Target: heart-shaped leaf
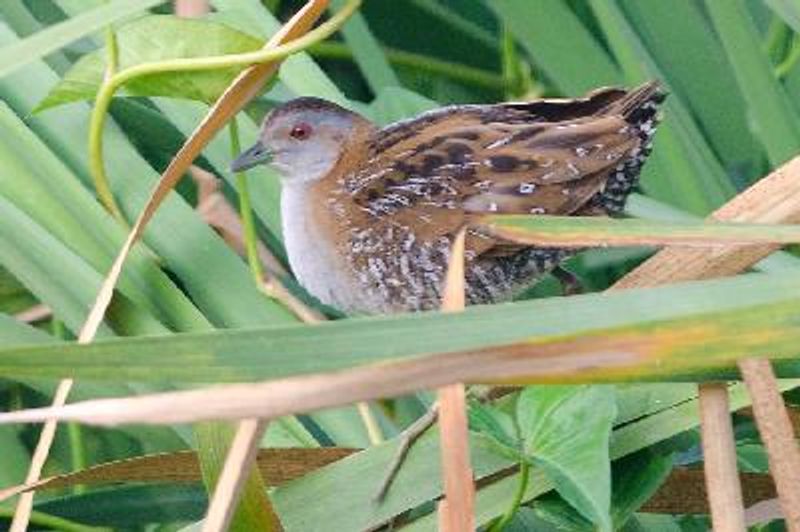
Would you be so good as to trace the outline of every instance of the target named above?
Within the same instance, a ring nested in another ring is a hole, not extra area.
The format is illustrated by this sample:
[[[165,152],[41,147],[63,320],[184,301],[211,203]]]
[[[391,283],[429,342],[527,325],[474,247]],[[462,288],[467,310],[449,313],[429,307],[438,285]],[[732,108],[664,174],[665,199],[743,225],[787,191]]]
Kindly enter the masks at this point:
[[[139,64],[178,58],[208,57],[242,53],[257,50],[263,46],[263,41],[219,23],[204,20],[184,19],[168,15],[153,15],[140,18],[119,28],[116,33],[119,51],[118,68],[122,70]],[[198,72],[168,72],[140,77],[128,83],[125,88],[125,94],[139,96],[166,96],[196,100],[211,103],[216,100],[239,72],[241,67]],[[36,108],[36,112],[70,102],[94,98],[104,77],[106,58],[106,49],[99,49],[81,58]]]
[[[520,395],[517,405],[517,419],[522,439],[525,458],[535,467],[540,467],[553,482],[559,494],[602,531],[611,531],[610,503],[611,479],[608,446],[612,425],[617,412],[613,388],[606,386],[540,386],[526,388]]]

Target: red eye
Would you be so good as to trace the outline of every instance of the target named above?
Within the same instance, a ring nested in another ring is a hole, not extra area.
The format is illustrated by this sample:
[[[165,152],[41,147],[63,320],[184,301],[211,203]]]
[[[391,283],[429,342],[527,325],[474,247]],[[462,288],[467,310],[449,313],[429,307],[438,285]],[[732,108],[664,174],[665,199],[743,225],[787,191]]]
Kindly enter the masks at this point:
[[[312,129],[310,125],[306,123],[299,123],[294,126],[290,132],[290,136],[294,139],[299,140],[305,140],[312,134]]]

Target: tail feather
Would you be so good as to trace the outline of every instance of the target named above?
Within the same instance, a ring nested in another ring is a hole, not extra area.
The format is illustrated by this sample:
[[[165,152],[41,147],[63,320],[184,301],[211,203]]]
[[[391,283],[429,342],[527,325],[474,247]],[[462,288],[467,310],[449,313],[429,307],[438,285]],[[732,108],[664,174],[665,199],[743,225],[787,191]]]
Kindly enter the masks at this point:
[[[598,194],[590,204],[590,208],[599,208],[612,215],[622,211],[627,197],[638,184],[641,169],[651,150],[651,142],[661,117],[658,110],[659,105],[664,101],[667,95],[658,81],[650,81],[632,90],[609,106],[607,113],[623,116],[640,140],[639,146],[630,153],[628,157],[609,178],[602,192]]]

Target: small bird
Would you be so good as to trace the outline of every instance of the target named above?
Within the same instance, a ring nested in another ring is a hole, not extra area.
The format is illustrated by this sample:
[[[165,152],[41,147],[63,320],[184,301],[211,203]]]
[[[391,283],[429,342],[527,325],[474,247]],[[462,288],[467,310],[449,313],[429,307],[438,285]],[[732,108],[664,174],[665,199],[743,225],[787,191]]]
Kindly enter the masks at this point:
[[[324,100],[304,96],[276,107],[264,120],[257,143],[239,156],[230,167],[237,172],[261,164],[270,164],[282,177],[282,229],[290,266],[302,286],[320,301],[348,313],[391,313],[439,308],[451,244],[461,227],[468,227],[465,256],[466,297],[469,304],[506,301],[556,267],[574,252],[566,249],[531,247],[503,241],[470,224],[472,220],[487,213],[590,216],[620,213],[649,152],[659,117],[657,108],[666,96],[655,80],[628,91],[618,88],[600,88],[579,99],[545,99],[531,102],[447,106],[380,128],[360,115]]]

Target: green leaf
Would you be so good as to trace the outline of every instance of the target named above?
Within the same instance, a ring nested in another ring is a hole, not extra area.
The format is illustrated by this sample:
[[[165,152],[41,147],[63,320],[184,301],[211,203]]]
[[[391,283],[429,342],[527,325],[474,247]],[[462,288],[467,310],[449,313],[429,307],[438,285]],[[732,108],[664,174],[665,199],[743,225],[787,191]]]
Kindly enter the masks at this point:
[[[260,40],[221,24],[202,20],[184,19],[168,15],[151,15],[122,26],[116,32],[119,50],[119,71],[136,65],[169,59],[218,56],[258,50],[263,44]],[[139,96],[167,96],[211,103],[221,94],[242,68],[236,67],[213,71],[154,74],[135,79],[125,85],[125,94]],[[93,98],[104,78],[106,53],[105,49],[100,49],[81,58],[35,109],[40,111],[66,103]]]
[[[747,102],[749,114],[758,137],[764,145],[772,165],[777,166],[797,154],[800,143],[800,121],[776,77],[761,44],[755,25],[744,2],[740,0],[712,1],[705,2],[716,30],[725,48],[740,88]]]
[[[16,69],[24,65],[37,60],[84,36],[148,8],[164,2],[166,0],[114,0],[104,5],[83,13],[59,24],[50,27],[12,45],[3,47],[0,51],[0,77],[4,76]]]
[[[512,417],[498,408],[494,407],[489,404],[483,404],[477,401],[472,401],[469,406],[468,413],[470,429],[482,433],[493,445],[499,455],[510,460],[519,461],[523,458],[520,453],[521,445]]]
[[[675,94],[669,97],[664,105],[664,121],[655,140],[651,163],[645,166],[642,177],[642,185],[660,199],[666,199],[698,214],[704,214],[712,208],[721,204],[734,192],[734,188],[679,95]],[[662,81],[668,91],[671,85],[616,3],[590,0],[592,9],[627,82],[631,84],[654,78]]]
[[[765,0],[766,4],[773,10],[796,32],[800,32],[800,5],[794,0]]]
[[[751,224],[731,222],[657,222],[638,219],[617,219],[594,217],[538,216],[520,215],[493,215],[484,217],[486,228],[493,233],[518,243],[537,245],[551,245],[577,247],[589,246],[630,245],[708,245],[731,243],[800,243],[800,229],[796,225],[782,224]]]
[[[353,56],[362,74],[367,81],[374,94],[378,94],[382,89],[392,86],[400,86],[400,82],[388,61],[379,43],[371,31],[362,13],[355,13],[345,25],[341,31],[346,43],[353,52]],[[332,10],[338,10],[345,4],[344,0],[333,0],[332,5]]]
[[[733,278],[692,282],[661,287],[475,307],[455,315],[430,312],[392,317],[355,318],[313,326],[299,325],[172,335],[156,338],[123,338],[78,345],[0,348],[0,374],[33,377],[73,377],[123,381],[217,382],[268,379],[351,368],[359,365],[501,346],[524,346],[564,342],[579,334],[599,340],[614,333],[633,342],[634,335],[660,351],[657,365],[650,356],[640,361],[639,372],[628,372],[628,378],[666,376],[671,356],[682,371],[689,367],[711,367],[745,354],[787,357],[794,354],[792,342],[798,333],[792,314],[800,304],[794,295],[799,292],[800,278],[796,274],[752,275]],[[676,342],[670,333],[691,328],[697,336],[679,335],[690,343]],[[797,365],[784,368],[784,375],[797,375]],[[704,345],[703,356],[698,358],[697,345]],[[655,333],[662,335],[663,343],[656,341]]]
[[[608,451],[608,444],[613,422],[617,414],[613,388],[605,386],[540,386],[526,388],[520,395],[517,405],[517,420],[523,441],[525,458],[535,467],[541,467],[553,483],[557,492],[569,502],[585,517],[594,523],[603,531],[611,531],[610,503],[611,491],[611,476]]]
[[[622,4],[634,27],[668,81],[674,94],[686,102],[706,134],[706,139],[725,162],[728,169],[740,170],[746,165],[747,178],[760,168],[759,162],[763,154],[758,143],[750,130],[746,113],[734,111],[745,108],[745,102],[736,84],[736,80],[728,63],[724,59],[724,51],[699,3],[693,2],[664,2],[660,0],[626,0]]]
[[[375,122],[382,125],[387,125],[393,122],[409,118],[426,111],[433,109],[438,106],[437,102],[416,93],[400,87],[388,87],[379,92],[376,97],[366,109],[366,114]]]
[[[587,28],[574,14],[567,3],[560,0],[540,0],[534,4],[527,0],[494,0],[486,3],[499,17],[533,59],[535,64],[552,80],[558,90],[565,94],[580,94],[600,86],[617,84],[622,76],[603,48]]]

